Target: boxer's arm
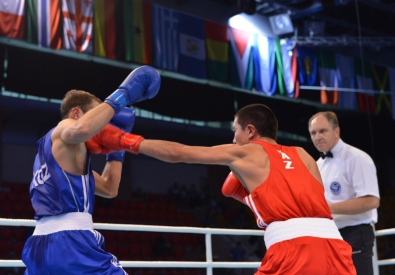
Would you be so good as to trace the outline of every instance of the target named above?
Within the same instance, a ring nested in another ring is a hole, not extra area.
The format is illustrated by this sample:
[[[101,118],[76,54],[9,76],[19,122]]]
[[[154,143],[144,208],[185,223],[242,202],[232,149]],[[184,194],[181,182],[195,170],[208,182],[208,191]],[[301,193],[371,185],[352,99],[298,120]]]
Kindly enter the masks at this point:
[[[115,112],[111,106],[105,103],[103,103],[96,107],[92,109],[85,114],[80,113],[75,115],[80,117],[77,119],[65,119],[60,122],[54,130],[53,135],[57,135],[65,143],[70,144],[74,144],[87,141],[93,136],[99,132],[111,119],[114,115]],[[77,108],[73,108],[72,112],[78,112]]]
[[[90,151],[99,151],[102,153],[106,154],[106,158],[107,162],[104,168],[101,176],[96,173],[95,176],[95,194],[103,197],[110,198],[117,196],[121,177],[122,167],[122,163],[124,159],[124,151],[114,151],[114,149],[102,147],[101,145],[97,143],[98,141],[92,138],[86,142],[88,150],[91,145]],[[134,111],[128,108],[124,108],[124,109],[113,117],[110,122],[120,129],[127,131],[131,131],[134,123],[135,115]],[[118,130],[117,133],[123,133]]]
[[[238,160],[245,158],[248,154],[248,148],[234,144],[228,144],[209,147],[199,146],[188,146],[180,143],[158,140],[142,140],[138,148],[138,152],[166,162],[176,163],[177,162],[224,165],[232,167],[237,164]]]
[[[193,163],[226,165],[234,168],[238,166],[238,161],[248,156],[251,152],[251,146],[241,146],[234,144],[229,144],[209,147],[197,146],[189,146],[179,143],[160,140],[147,140],[143,137],[138,135],[127,133],[111,125],[106,125],[102,131],[96,135],[85,144],[92,153],[99,154],[104,154],[99,150],[112,150],[116,151],[123,150],[136,154],[141,153],[166,162],[170,162],[174,163],[178,162]]]
[[[155,97],[159,90],[161,82],[160,74],[153,68],[149,66],[141,66],[131,72],[121,84],[118,89],[105,99],[105,102],[92,109],[85,114],[82,113],[81,109],[76,107],[71,109],[70,120],[74,122],[67,124],[67,127],[57,127],[56,132],[57,137],[60,137],[63,142],[67,144],[75,144],[86,141],[101,131],[114,115],[115,113],[119,113],[125,106],[130,105],[143,100]],[[63,122],[60,126],[66,126]]]
[[[107,162],[105,166],[101,175],[94,171],[93,170],[95,181],[95,195],[107,198],[113,198],[117,196],[120,182],[121,178],[122,166],[122,162],[116,161],[110,161],[112,162]]]

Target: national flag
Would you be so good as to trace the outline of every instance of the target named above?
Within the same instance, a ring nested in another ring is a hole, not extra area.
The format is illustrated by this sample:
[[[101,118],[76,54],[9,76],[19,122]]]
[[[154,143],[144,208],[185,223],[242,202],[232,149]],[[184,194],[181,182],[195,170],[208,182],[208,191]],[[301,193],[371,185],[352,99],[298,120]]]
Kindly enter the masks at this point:
[[[206,46],[207,52],[207,76],[209,79],[216,80],[222,82],[228,82],[229,66],[229,38],[227,30],[227,26],[207,21],[205,21]]]
[[[65,49],[86,53],[92,53],[93,49],[93,43],[92,39],[93,25],[92,23],[93,19],[93,0],[62,0],[63,24],[63,31],[64,41],[63,45]]]
[[[339,80],[339,87],[344,88],[355,89],[356,85],[355,84],[354,61],[354,58],[346,56],[339,54],[335,55],[336,60],[336,64]],[[355,91],[339,91],[339,107],[344,108],[353,109],[357,109],[357,99]]]
[[[93,17],[94,27],[94,54],[97,56],[113,59],[115,59],[115,43],[116,39],[115,24],[115,4],[113,0],[94,0],[94,13]]]
[[[291,74],[294,85],[294,98],[299,98],[300,86],[300,82],[298,76],[298,71],[297,52],[295,46],[292,51],[291,64]]]
[[[27,0],[27,40],[28,42],[36,44],[40,46],[54,49],[58,50],[62,47],[61,30],[61,11],[60,0]]]
[[[372,93],[373,87],[372,70],[371,63],[365,62],[360,61],[362,60],[355,59],[354,62],[356,79],[357,87],[358,89],[369,90],[364,92],[357,92],[358,107],[359,109],[370,113],[374,113],[375,109],[375,96],[373,92]]]
[[[314,48],[305,47],[301,46],[297,46],[296,48],[298,64],[299,74],[299,80],[301,85],[304,85],[313,86],[316,84],[317,74],[317,67],[318,69],[316,52]]]
[[[285,89],[283,79],[283,73],[284,75],[282,60],[282,51],[279,39],[275,39],[275,47],[276,63],[278,82],[278,90],[280,95],[284,95],[285,93]]]
[[[290,48],[288,44],[283,40],[282,44],[280,41],[281,49],[281,57],[282,63],[283,73],[282,75],[285,86],[286,92],[288,97],[292,98],[295,96],[294,91],[295,93],[296,71],[296,57],[293,52]]]
[[[338,92],[337,87],[338,89],[339,78],[338,73],[336,69],[336,64],[335,55],[331,53],[320,50],[317,54],[318,62],[318,69],[319,73],[320,85],[322,87],[321,94],[321,104],[327,104],[338,105]],[[335,88],[335,90],[327,91],[325,88],[328,87]]]
[[[237,29],[232,27],[228,27],[228,31],[230,39],[232,61],[231,66],[232,69],[231,74],[232,84],[248,90],[252,88],[253,80],[253,62],[252,47],[254,40],[254,34]]]
[[[179,12],[156,5],[152,5],[152,13],[154,44],[154,65],[159,68],[174,71],[178,71],[179,55],[179,42],[178,33],[179,25],[178,20]]]
[[[297,61],[295,51],[291,51],[286,43],[282,43],[279,39],[275,39],[275,50],[277,69],[278,85],[279,95],[285,95],[285,93],[289,97],[299,96],[299,82],[297,79]]]
[[[391,100],[390,95],[383,93],[386,91],[388,92],[390,88],[389,87],[389,82],[388,78],[389,76],[389,72],[388,68],[376,65],[372,65],[372,72],[374,81],[373,82],[373,86],[374,90],[377,90],[381,92],[375,95],[376,108],[375,106],[375,113],[376,115],[381,114],[391,114]]]
[[[203,79],[207,79],[206,68],[206,62],[205,40],[204,41],[205,33],[205,27],[204,20],[183,13],[179,13],[179,29],[180,49],[179,70],[182,74],[193,77]]]
[[[25,4],[25,0],[10,0],[6,1],[0,1],[0,36],[4,36],[19,39],[23,39],[25,34],[25,19],[24,14]]]
[[[277,76],[275,72],[275,50],[274,39],[263,36],[259,34],[254,34],[254,48],[253,52],[254,62],[254,67],[255,89],[261,93],[271,96],[275,93],[277,85]]]
[[[391,99],[392,106],[391,111],[392,115],[392,119],[395,120],[395,69],[393,68],[389,68],[389,79],[390,83]]]
[[[153,65],[153,45],[152,22],[152,10],[151,3],[139,0],[123,0],[123,25],[124,31],[122,35],[124,38],[124,42],[125,60],[129,62],[134,62],[149,65]]]

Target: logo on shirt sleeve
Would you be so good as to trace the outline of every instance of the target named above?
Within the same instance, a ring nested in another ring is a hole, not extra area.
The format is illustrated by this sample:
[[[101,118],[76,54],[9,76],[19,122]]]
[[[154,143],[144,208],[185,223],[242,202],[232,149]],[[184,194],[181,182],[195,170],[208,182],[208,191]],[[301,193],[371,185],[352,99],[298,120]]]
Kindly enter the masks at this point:
[[[332,182],[330,186],[330,189],[333,194],[336,195],[340,194],[341,190],[341,187],[340,183],[336,182]]]

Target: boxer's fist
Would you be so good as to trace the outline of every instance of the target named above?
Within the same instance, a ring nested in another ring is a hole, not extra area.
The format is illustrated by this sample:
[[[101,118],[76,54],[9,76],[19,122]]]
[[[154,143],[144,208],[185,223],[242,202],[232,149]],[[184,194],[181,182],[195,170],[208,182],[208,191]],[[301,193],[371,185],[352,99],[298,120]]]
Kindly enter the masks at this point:
[[[94,154],[108,154],[116,152],[116,150],[112,148],[107,148],[102,144],[100,144],[100,140],[99,140],[97,135],[96,135],[84,143],[89,151]]]
[[[112,125],[108,124],[101,131],[85,143],[89,151],[95,154],[108,154],[116,151],[120,151],[125,150],[132,153],[137,154],[139,153],[138,149],[140,144],[144,139],[142,136],[126,133],[120,129]]]
[[[233,172],[230,172],[223,184],[222,189],[222,194],[227,197],[231,197],[245,204],[246,204],[244,198],[248,196],[249,194],[239,180],[234,176]]]
[[[130,133],[133,127],[135,118],[135,113],[133,109],[125,107],[119,113],[114,115],[110,122],[113,125],[128,133]],[[121,150],[123,151],[119,151],[108,153],[106,155],[106,160],[108,161],[112,161],[114,160],[122,162],[124,161],[125,151],[126,150]],[[101,151],[106,151],[109,149],[103,148],[101,148]],[[96,147],[101,145],[96,144],[95,145],[95,149]]]
[[[108,97],[103,101],[111,105],[114,109],[116,114],[120,112],[123,108],[127,106],[143,100],[153,98],[158,93],[161,83],[161,79],[159,73],[153,68],[149,66],[142,66],[132,71],[127,77],[121,84],[118,89],[114,92]]]
[[[110,124],[111,124],[119,128],[125,132],[130,133],[133,127],[135,119],[135,113],[133,109],[129,108],[123,108],[119,113],[114,115],[112,119],[110,120]]]

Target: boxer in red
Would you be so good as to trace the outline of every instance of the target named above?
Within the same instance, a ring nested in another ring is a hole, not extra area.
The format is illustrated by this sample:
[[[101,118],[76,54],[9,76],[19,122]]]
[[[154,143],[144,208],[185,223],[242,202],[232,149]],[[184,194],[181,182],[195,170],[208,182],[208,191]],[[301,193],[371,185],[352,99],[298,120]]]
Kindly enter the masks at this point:
[[[265,242],[267,251],[261,265],[255,275],[316,275],[347,275],[356,274],[351,255],[351,248],[342,238],[333,220],[326,202],[321,178],[315,161],[303,148],[283,146],[276,143],[278,124],[276,117],[268,107],[262,104],[253,104],[240,109],[235,115],[233,126],[234,134],[233,144],[229,144],[210,147],[192,146],[166,141],[145,139],[141,136],[125,133],[115,128],[103,130],[89,141],[91,150],[98,152],[124,149],[135,154],[141,153],[163,161],[223,165],[228,166],[232,171],[224,183],[222,191],[225,196],[232,197],[249,206],[256,218],[258,226],[265,230]]]

